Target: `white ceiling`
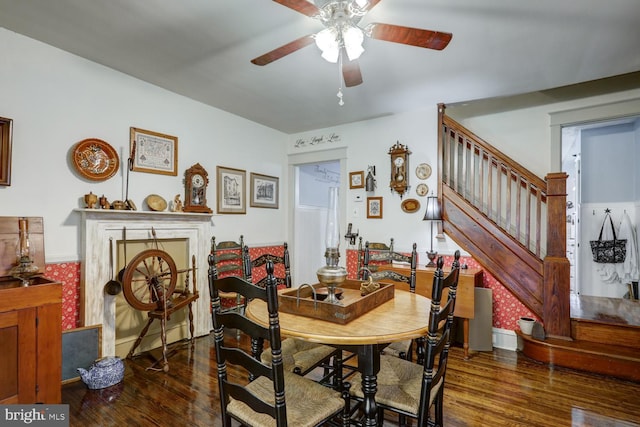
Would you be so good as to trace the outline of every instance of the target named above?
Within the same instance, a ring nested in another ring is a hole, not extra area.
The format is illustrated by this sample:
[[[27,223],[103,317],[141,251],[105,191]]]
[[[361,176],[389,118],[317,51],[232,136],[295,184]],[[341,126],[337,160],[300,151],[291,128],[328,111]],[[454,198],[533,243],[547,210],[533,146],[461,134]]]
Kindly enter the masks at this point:
[[[318,48],[312,45],[263,67],[251,64],[249,60],[295,39],[322,30],[320,22],[268,0],[0,0],[0,26],[25,35],[202,102],[287,133],[302,132],[432,106],[440,102],[453,103],[542,90],[631,72],[640,71],[640,0],[382,0],[360,23],[381,22],[454,33],[452,41],[442,52],[370,39],[365,40],[365,51],[359,60],[364,82],[361,86],[343,89],[345,106],[338,106],[336,94],[339,84],[338,67],[321,59]]]

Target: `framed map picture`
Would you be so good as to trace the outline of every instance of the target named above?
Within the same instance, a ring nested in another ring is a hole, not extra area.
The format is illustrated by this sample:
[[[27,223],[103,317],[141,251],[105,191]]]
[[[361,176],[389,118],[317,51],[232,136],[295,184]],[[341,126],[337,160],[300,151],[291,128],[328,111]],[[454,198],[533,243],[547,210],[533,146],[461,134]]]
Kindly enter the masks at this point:
[[[130,170],[135,171],[160,174],[177,176],[178,150],[178,139],[177,137],[132,127],[130,129]]]

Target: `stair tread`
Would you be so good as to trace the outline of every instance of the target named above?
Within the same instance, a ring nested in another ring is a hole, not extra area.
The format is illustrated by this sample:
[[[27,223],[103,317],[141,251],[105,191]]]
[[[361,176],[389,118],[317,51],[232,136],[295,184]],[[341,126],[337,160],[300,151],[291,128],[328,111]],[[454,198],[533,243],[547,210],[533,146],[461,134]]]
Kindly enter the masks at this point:
[[[569,348],[584,352],[611,355],[611,357],[628,359],[640,362],[640,353],[636,347],[617,345],[619,346],[613,346],[609,344],[583,340],[568,340],[550,337],[548,337],[542,342],[551,346]]]

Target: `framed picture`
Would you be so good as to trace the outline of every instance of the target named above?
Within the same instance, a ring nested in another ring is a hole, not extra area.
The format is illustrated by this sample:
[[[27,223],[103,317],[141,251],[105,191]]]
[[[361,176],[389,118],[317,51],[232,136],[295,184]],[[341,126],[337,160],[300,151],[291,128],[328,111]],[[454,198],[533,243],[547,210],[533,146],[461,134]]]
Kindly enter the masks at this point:
[[[246,214],[246,171],[227,167],[217,166],[217,212],[221,214]]]
[[[358,171],[356,172],[351,172],[349,173],[350,183],[350,189],[364,188],[365,185],[364,180],[364,171]]]
[[[367,218],[382,219],[383,215],[383,197],[367,197]]]
[[[279,178],[277,177],[263,175],[255,173],[250,173],[250,207],[269,208],[279,209]]]
[[[11,159],[12,137],[12,119],[9,119],[0,117],[0,185],[6,186],[10,186],[11,182]]]
[[[132,127],[130,129],[130,170],[135,171],[177,176],[178,150],[178,137]]]

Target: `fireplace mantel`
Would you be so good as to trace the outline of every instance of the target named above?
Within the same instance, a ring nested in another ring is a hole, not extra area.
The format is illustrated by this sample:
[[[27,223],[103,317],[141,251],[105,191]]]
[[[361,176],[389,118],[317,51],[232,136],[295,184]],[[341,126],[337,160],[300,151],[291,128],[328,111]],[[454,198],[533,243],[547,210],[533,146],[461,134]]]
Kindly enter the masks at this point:
[[[186,239],[188,243],[189,260],[193,254],[196,258],[197,270],[196,279],[200,297],[194,305],[194,324],[196,336],[207,335],[212,328],[209,313],[209,302],[207,278],[207,256],[209,252],[212,233],[212,214],[90,209],[75,209],[81,216],[82,236],[81,302],[80,313],[84,326],[102,324],[102,356],[113,356],[115,352],[115,297],[104,293],[104,285],[110,280],[109,251],[109,239],[112,238],[115,243],[123,240],[123,231],[126,227],[126,238],[134,240],[145,240],[153,238],[151,228],[155,229],[156,239]],[[117,259],[115,248],[113,258]]]

